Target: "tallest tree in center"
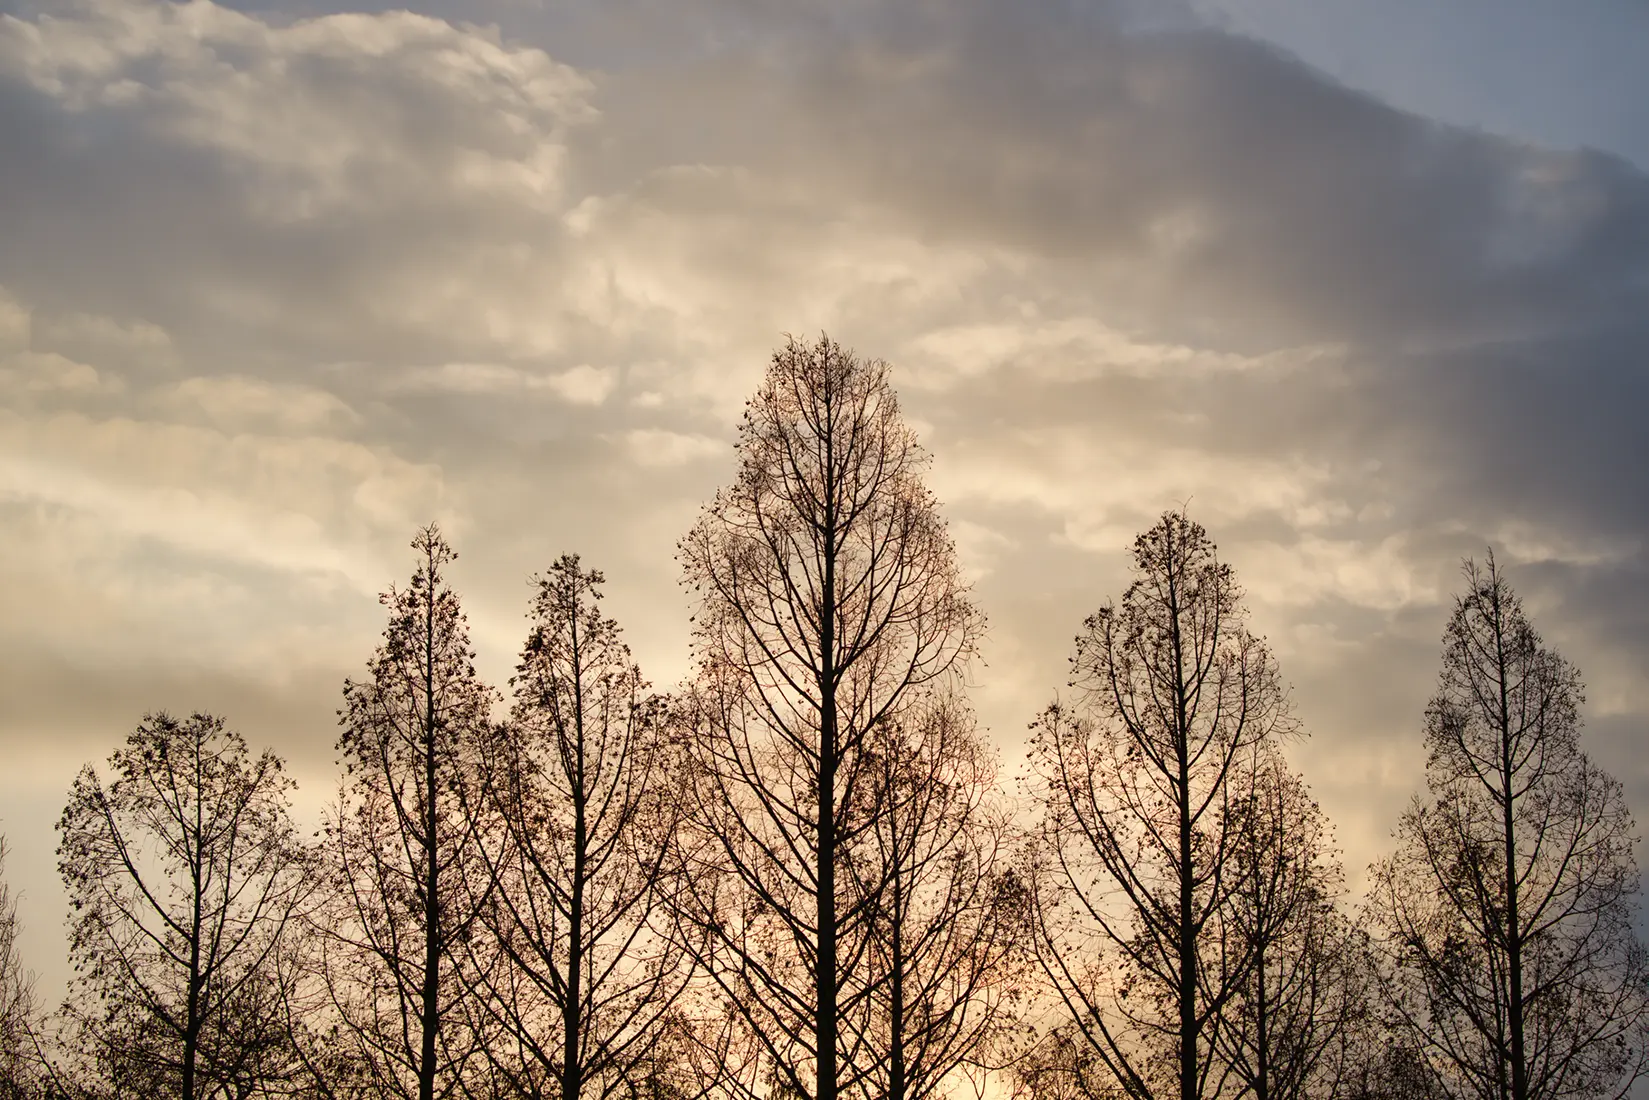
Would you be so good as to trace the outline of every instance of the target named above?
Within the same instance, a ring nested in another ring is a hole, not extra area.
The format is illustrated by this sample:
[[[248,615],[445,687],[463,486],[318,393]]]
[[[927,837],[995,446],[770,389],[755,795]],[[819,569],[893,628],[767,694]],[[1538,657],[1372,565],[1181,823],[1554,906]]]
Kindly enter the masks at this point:
[[[707,872],[695,879],[696,911],[713,938],[707,968],[760,1048],[759,1073],[748,1081],[758,1091],[828,1100],[861,1092],[875,1043],[868,1029],[875,989],[865,957],[879,899],[873,877],[850,873],[874,841],[870,831],[881,808],[872,730],[898,721],[917,699],[946,685],[970,659],[983,625],[957,572],[953,543],[922,478],[928,457],[901,418],[885,362],[861,359],[823,336],[816,344],[790,343],[776,354],[739,427],[739,476],[711,502],[680,547],[686,580],[700,604],[695,622],[700,734],[697,803]]]

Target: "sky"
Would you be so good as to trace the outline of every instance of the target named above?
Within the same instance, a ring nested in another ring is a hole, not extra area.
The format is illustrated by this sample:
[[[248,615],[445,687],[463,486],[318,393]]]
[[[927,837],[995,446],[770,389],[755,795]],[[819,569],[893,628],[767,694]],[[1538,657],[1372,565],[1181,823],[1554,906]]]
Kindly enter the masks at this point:
[[[361,674],[385,621],[376,595],[412,571],[411,535],[432,518],[449,534],[482,673],[502,687],[525,634],[529,576],[571,551],[607,574],[607,602],[649,678],[666,690],[688,672],[689,607],[672,554],[700,508],[734,472],[737,415],[785,334],[830,336],[888,362],[989,629],[972,696],[1014,790],[1029,720],[1061,691],[1081,619],[1124,589],[1132,536],[1180,505],[1208,528],[1246,589],[1250,627],[1270,639],[1307,738],[1289,752],[1336,825],[1353,895],[1423,777],[1422,719],[1462,558],[1494,549],[1547,641],[1579,665],[1588,685],[1584,749],[1622,781],[1639,822],[1649,821],[1649,436],[1638,421],[1649,404],[1649,5],[1639,0],[1294,0],[555,0],[490,0],[337,10],[320,1],[0,0],[0,815],[29,958],[50,1004],[67,978],[53,826],[76,770],[114,750],[147,710],[211,711],[289,760],[306,822],[336,787],[336,713],[344,677]]]

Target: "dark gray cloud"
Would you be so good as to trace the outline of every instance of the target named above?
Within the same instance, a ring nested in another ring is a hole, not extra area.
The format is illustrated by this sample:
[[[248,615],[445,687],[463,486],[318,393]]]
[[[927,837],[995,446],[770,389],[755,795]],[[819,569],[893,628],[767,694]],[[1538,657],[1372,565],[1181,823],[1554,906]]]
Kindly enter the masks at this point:
[[[1307,19],[1289,0],[1199,0],[1198,9],[1216,23],[1279,42],[1352,86],[1372,89],[1398,105],[1447,122],[1502,133],[1559,148],[1593,147],[1624,154],[1640,165],[1649,165],[1649,72],[1643,64],[1643,43],[1649,36],[1649,8],[1639,0],[1591,0],[1583,6],[1552,5],[1539,0],[1464,0],[1442,5],[1422,0],[1318,0]]]
[[[1154,315],[1208,316],[1215,339],[1352,340],[1384,346],[1516,336],[1619,317],[1640,304],[1649,242],[1649,192],[1642,172],[1604,154],[1552,152],[1428,122],[1346,89],[1264,43],[1208,31],[1130,34],[1051,2],[1014,6],[948,4],[905,45],[848,37],[776,47],[740,82],[684,73],[682,95],[713,88],[723,109],[756,97],[776,118],[751,129],[747,157],[836,187],[865,202],[897,206],[900,221],[930,234],[1090,265],[1093,284]]]

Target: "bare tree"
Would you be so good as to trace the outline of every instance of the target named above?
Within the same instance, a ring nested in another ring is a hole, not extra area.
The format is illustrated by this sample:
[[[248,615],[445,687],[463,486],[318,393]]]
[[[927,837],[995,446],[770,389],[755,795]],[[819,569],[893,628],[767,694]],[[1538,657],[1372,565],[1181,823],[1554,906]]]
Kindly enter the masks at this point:
[[[25,971],[18,943],[20,927],[16,910],[17,899],[2,876],[8,848],[5,837],[0,835],[0,1100],[21,1100],[34,1094],[40,1074],[36,1049],[37,1023],[32,973]]]
[[[475,823],[464,804],[496,694],[477,678],[460,599],[446,581],[445,567],[457,557],[433,524],[419,531],[412,544],[420,559],[408,586],[382,595],[391,617],[363,681],[346,681],[338,747],[346,762],[346,782],[327,831],[334,878],[333,905],[321,927],[329,992],[339,1023],[336,1039],[352,1048],[345,1065],[360,1076],[354,1087],[374,1095],[430,1100],[463,1092],[465,1071],[479,1045],[453,959],[455,946],[472,930],[474,918],[461,861],[471,852]]]
[[[59,868],[73,908],[70,953],[77,972],[70,1006],[94,1061],[120,1070],[116,1091],[164,1091],[187,1100],[254,1096],[284,1078],[286,1037],[271,1017],[256,1010],[268,987],[269,963],[294,925],[313,884],[306,855],[296,840],[287,814],[291,782],[273,752],[250,757],[242,738],[216,717],[199,713],[181,721],[163,713],[148,716],[108,760],[113,779],[106,785],[90,764],[77,776],[60,822]]]
[[[665,699],[651,694],[614,621],[601,615],[602,573],[583,570],[576,556],[563,556],[538,581],[530,632],[514,677],[515,701],[510,719],[486,740],[477,808],[478,912],[488,934],[470,941],[484,1011],[495,1017],[502,1033],[487,1054],[512,1095],[595,1100],[637,1092],[666,1074],[673,1013],[692,972],[686,947],[667,922],[681,874],[676,842],[685,800]]]
[[[1388,1035],[1382,1039],[1372,1042],[1349,1067],[1351,1071],[1344,1082],[1344,1095],[1350,1100],[1445,1100],[1447,1094],[1422,1053],[1403,1037]]]
[[[686,579],[700,602],[695,625],[696,719],[701,729],[694,812],[714,855],[693,877],[692,911],[715,941],[705,960],[708,972],[764,1050],[772,1090],[824,1100],[866,1087],[872,986],[866,965],[879,895],[844,870],[862,847],[872,844],[879,785],[867,738],[921,690],[954,676],[969,660],[983,625],[956,571],[953,545],[921,476],[927,456],[901,419],[885,362],[862,360],[824,336],[814,345],[789,342],[775,357],[739,428],[739,477],[717,495],[679,547]]]
[[[1398,852],[1376,867],[1369,909],[1394,969],[1390,1006],[1451,1095],[1486,1100],[1560,1100],[1623,1096],[1649,1066],[1649,965],[1632,926],[1638,881],[1632,823],[1618,782],[1595,767],[1578,748],[1583,686],[1577,668],[1545,646],[1491,555],[1485,567],[1469,560],[1464,567],[1465,586],[1445,631],[1439,688],[1426,713],[1428,799],[1417,798],[1398,824]]]
[[[1225,1073],[1214,1042],[1222,1015],[1245,979],[1250,959],[1228,927],[1233,900],[1242,883],[1240,816],[1231,811],[1247,786],[1248,761],[1256,749],[1294,729],[1274,661],[1264,642],[1244,629],[1238,584],[1199,524],[1170,512],[1134,542],[1134,579],[1121,599],[1088,618],[1073,660],[1076,706],[1052,706],[1039,721],[1032,752],[1041,776],[1044,810],[1035,897],[1039,955],[1077,1030],[1128,1095],[1140,1100],[1195,1100],[1219,1092]]]
[[[981,1074],[1011,1060],[1021,1037],[1016,1010],[1027,993],[1026,893],[1009,864],[1010,828],[998,801],[995,756],[979,740],[973,717],[959,697],[941,696],[907,710],[903,721],[882,723],[866,740],[879,793],[872,801],[877,810],[863,854],[850,865],[863,895],[876,897],[867,972],[878,987],[872,999],[871,1031],[882,1057],[872,1062],[871,1091],[888,1100],[923,1100],[946,1093],[958,1070]]]
[[[1118,1085],[1114,1076],[1095,1053],[1093,1046],[1074,1024],[1068,1022],[1052,1028],[1040,1036],[1037,1042],[1013,1063],[1011,1070],[1011,1096],[1018,1100],[1121,1100],[1126,1094]]]
[[[1225,928],[1237,945],[1233,954],[1250,959],[1215,1039],[1220,1055],[1230,1067],[1238,1089],[1256,1100],[1333,1100],[1347,1087],[1357,1047],[1369,1040],[1371,1017],[1369,970],[1363,963],[1362,937],[1335,905],[1343,889],[1343,873],[1333,858],[1331,828],[1318,804],[1270,745],[1257,754],[1247,779],[1248,789],[1232,808],[1241,832],[1235,853],[1238,872]]]

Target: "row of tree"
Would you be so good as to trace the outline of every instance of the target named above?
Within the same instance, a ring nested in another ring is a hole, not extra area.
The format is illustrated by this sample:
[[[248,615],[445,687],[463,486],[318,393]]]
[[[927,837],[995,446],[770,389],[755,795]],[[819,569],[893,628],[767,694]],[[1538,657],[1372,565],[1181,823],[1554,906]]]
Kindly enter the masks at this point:
[[[1649,966],[1633,932],[1634,836],[1620,787],[1579,752],[1580,676],[1539,639],[1497,567],[1470,565],[1446,633],[1440,686],[1426,714],[1429,789],[1405,814],[1361,912],[1347,912],[1329,823],[1281,752],[1300,731],[1270,649],[1246,628],[1239,586],[1200,525],[1172,512],[1134,543],[1134,583],[1086,622],[1073,659],[1072,693],[1034,722],[1028,806],[1013,814],[966,699],[967,675],[983,629],[882,362],[862,360],[826,339],[779,351],[738,432],[739,471],[679,545],[694,601],[694,677],[671,697],[653,693],[600,603],[602,575],[565,556],[539,578],[507,711],[475,671],[464,616],[446,575],[454,554],[433,526],[419,533],[411,582],[384,595],[390,621],[362,679],[346,681],[338,747],[345,775],[319,835],[301,838],[288,816],[293,783],[273,753],[254,754],[218,717],[149,715],[101,772],[82,771],[59,824],[76,980],[50,1025],[38,1019],[13,946],[14,917],[0,894],[0,1097],[342,1098],[929,1098],[1012,1089],[1031,1098],[1573,1100],[1623,1096],[1649,1065]]]

